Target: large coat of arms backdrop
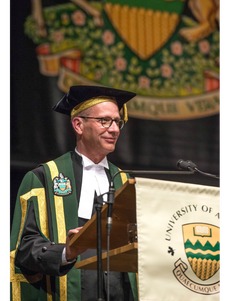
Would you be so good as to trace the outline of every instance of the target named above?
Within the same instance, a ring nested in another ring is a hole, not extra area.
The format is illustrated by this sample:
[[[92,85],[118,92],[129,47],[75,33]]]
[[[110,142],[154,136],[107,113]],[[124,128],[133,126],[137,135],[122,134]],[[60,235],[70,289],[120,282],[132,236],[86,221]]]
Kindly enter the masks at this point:
[[[176,120],[197,118],[217,114],[219,110],[219,0],[158,0],[154,1],[148,0],[116,0],[94,1],[75,0],[59,5],[43,8],[40,0],[32,2],[32,15],[27,18],[25,25],[25,32],[37,45],[36,50],[41,74],[48,76],[58,76],[58,86],[63,92],[67,92],[70,86],[79,84],[92,85],[100,85],[132,91],[137,93],[137,97],[130,101],[128,107],[129,115],[133,117],[162,120]]]

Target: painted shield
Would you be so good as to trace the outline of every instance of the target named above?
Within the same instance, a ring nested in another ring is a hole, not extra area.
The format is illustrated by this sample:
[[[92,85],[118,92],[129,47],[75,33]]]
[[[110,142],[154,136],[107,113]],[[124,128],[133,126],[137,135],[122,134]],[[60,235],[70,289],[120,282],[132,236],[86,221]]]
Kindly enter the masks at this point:
[[[190,223],[182,226],[183,230],[183,237],[185,250],[189,263],[197,277],[198,277],[202,280],[206,280],[213,276],[219,269],[220,265],[220,231],[219,227],[213,225],[201,223]]]
[[[70,194],[71,192],[72,194],[71,181],[68,177],[66,177],[61,173],[60,172],[59,176],[54,178],[53,181],[53,190],[55,195],[61,196],[65,196]]]
[[[117,0],[105,0],[105,11],[110,21],[118,33],[127,45],[140,59],[145,60],[149,58],[164,46],[164,45],[173,34],[180,20],[180,16],[183,10],[185,0],[184,1],[162,0],[151,1],[151,0],[138,1],[132,0],[123,1]]]

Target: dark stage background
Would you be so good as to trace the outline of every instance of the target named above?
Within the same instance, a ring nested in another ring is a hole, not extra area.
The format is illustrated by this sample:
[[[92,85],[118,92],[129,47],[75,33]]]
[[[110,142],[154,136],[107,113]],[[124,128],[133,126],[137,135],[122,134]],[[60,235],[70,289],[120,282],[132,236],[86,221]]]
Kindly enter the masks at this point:
[[[27,16],[31,14],[31,4],[29,0],[14,1],[11,4],[10,34],[11,38],[11,76],[10,83],[11,105],[11,129],[10,133],[11,139],[11,175],[10,190],[11,220],[18,188],[22,179],[26,172],[34,168],[39,164],[55,158],[70,150],[75,148],[75,138],[70,123],[69,117],[55,112],[51,109],[64,94],[57,88],[57,77],[46,77],[40,74],[34,43],[24,34],[24,23]],[[205,118],[180,121],[156,121],[131,118],[121,133],[115,152],[108,156],[109,160],[122,169],[159,170],[177,170],[176,165],[178,159],[188,159],[196,163],[200,170],[217,175],[219,174],[219,114]],[[156,176],[157,179],[188,182],[206,185],[219,186],[219,180],[196,174],[189,176]],[[53,1],[47,1],[47,4],[53,4]]]

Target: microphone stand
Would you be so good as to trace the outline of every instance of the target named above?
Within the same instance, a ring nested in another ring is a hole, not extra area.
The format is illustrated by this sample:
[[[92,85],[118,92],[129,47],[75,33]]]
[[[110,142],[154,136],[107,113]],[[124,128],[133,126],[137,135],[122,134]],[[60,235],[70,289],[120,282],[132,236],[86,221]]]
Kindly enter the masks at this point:
[[[103,287],[102,268],[102,237],[101,218],[101,212],[103,204],[103,198],[101,194],[100,196],[96,197],[95,198],[95,205],[97,216],[97,292],[98,296],[97,299],[99,301],[104,301],[102,293],[103,291]]]

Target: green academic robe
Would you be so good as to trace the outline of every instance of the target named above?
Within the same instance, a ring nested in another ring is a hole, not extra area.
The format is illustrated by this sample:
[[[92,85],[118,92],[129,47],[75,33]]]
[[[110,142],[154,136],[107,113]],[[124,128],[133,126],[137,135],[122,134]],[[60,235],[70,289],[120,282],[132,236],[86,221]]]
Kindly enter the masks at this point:
[[[79,219],[77,215],[82,181],[82,172],[81,157],[74,152],[69,152],[54,160],[41,165],[34,170],[27,173],[24,178],[20,186],[17,197],[14,216],[12,226],[10,254],[11,264],[11,301],[26,301],[30,300],[41,301],[52,301],[56,300],[65,301],[70,301],[74,300],[81,301],[81,270],[75,268],[73,263],[61,267],[60,264],[62,252],[64,248],[67,234],[69,230],[79,226]],[[136,274],[128,273],[133,295],[134,301],[138,301]],[[114,178],[114,186],[116,191],[128,178],[128,174],[121,173]],[[110,176],[113,176],[119,169],[108,161],[109,166]],[[22,242],[22,232],[26,238]],[[81,260],[79,255],[77,261]]]

